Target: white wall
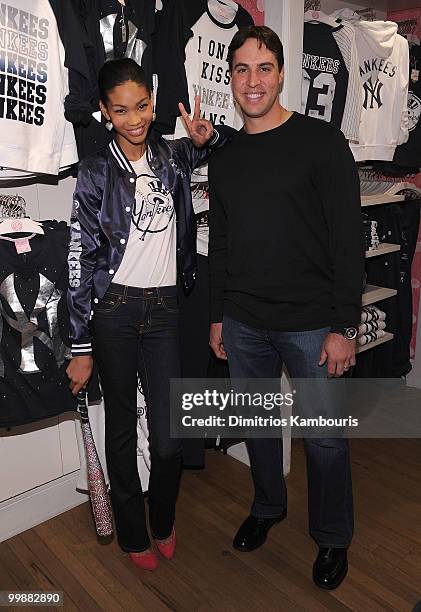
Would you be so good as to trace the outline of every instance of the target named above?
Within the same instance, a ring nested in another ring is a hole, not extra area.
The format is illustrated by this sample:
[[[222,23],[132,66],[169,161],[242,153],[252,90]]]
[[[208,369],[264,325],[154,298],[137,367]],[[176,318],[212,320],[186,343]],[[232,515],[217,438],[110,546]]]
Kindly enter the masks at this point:
[[[421,1],[419,0],[389,0],[389,9],[392,10],[403,10],[413,8],[420,8],[421,6]]]
[[[321,8],[323,12],[330,13],[341,8],[350,8],[356,10],[360,10],[369,7],[375,8],[378,19],[385,19],[387,15],[388,5],[388,0],[377,0],[373,1],[365,0],[367,1],[361,0],[357,2],[349,2],[346,0],[321,0]]]
[[[69,222],[72,204],[74,188],[76,181],[72,176],[58,182],[55,177],[48,177],[32,184],[22,186],[17,183],[11,187],[6,185],[10,185],[11,179],[6,182],[6,177],[13,173],[11,171],[0,171],[0,193],[7,195],[18,195],[24,198],[27,206],[26,211],[31,218],[38,220],[54,219]]]
[[[301,74],[302,52],[304,0],[265,0],[265,23],[275,31],[280,37],[284,46],[285,62],[285,75],[284,86],[281,99],[283,105],[290,110],[295,110],[299,111],[301,108]]]

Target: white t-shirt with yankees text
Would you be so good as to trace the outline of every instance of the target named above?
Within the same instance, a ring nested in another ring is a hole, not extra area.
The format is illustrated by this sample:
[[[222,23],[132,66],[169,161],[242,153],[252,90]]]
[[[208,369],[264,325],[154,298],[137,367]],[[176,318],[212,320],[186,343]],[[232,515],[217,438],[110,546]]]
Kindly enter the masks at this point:
[[[238,23],[239,4],[235,3],[224,4],[216,0],[208,0],[204,12],[191,29],[193,35],[187,43],[185,65],[190,105],[193,109],[196,94],[200,96],[201,116],[209,120],[215,125],[226,125],[239,129],[243,126],[243,121],[240,111],[236,108],[231,88],[231,77],[227,61],[228,49],[233,37],[238,31],[243,22]],[[208,168],[206,164],[194,170],[191,179],[194,211],[198,219],[197,250],[200,255],[208,256],[209,230],[206,212],[209,208]],[[188,135],[181,117],[176,121],[175,138],[184,137]],[[251,25],[253,19],[249,16]]]
[[[65,51],[59,34],[55,16],[49,2],[42,0],[9,0],[0,4],[0,166],[29,173],[43,173],[57,175],[60,168],[64,168],[78,161],[76,144],[73,127],[64,117],[64,101],[69,91],[68,70],[65,65]]]

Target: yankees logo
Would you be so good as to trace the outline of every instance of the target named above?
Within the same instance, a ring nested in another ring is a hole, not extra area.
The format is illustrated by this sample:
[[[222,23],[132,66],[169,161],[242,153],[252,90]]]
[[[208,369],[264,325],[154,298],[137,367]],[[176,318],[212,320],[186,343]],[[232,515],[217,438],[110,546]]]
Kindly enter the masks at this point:
[[[0,295],[10,307],[12,315],[8,313],[0,300],[0,313],[10,326],[21,334],[21,354],[19,370],[23,373],[28,374],[42,371],[36,361],[34,341],[35,337],[46,346],[54,356],[59,368],[64,362],[65,358],[70,357],[70,352],[61,339],[59,332],[57,317],[57,310],[59,301],[63,295],[63,291],[56,289],[54,284],[43,275],[39,274],[39,286],[37,298],[31,314],[27,315],[16,292],[14,274],[10,274],[3,282],[0,287]],[[43,313],[47,322],[47,328],[44,332],[40,328],[39,319]],[[0,362],[0,375],[4,376],[4,366]]]
[[[133,59],[141,66],[143,54],[147,46],[146,42],[138,35],[139,30],[133,22],[124,18],[124,14],[120,17],[115,13],[102,18],[99,23],[101,34],[104,44],[105,55],[107,60],[115,59],[114,41],[117,34],[117,30],[120,30],[120,35],[123,45],[127,45],[124,54],[125,57]]]
[[[136,188],[136,202],[133,210],[132,221],[135,226],[141,233],[141,240],[144,240],[147,234],[155,234],[166,230],[174,214],[174,208],[172,198],[169,192],[160,180],[155,176],[146,174],[142,174],[137,178],[141,188]]]
[[[421,116],[421,99],[412,92],[409,92],[408,97],[408,102],[409,124],[409,129],[410,131],[414,130],[417,126]]]
[[[366,110],[368,109],[368,105],[372,110],[374,107],[374,103],[378,103],[377,104],[379,110],[383,105],[381,97],[381,91],[383,87],[383,83],[378,78],[374,84],[371,75],[363,86],[365,94],[364,102],[363,105]]]

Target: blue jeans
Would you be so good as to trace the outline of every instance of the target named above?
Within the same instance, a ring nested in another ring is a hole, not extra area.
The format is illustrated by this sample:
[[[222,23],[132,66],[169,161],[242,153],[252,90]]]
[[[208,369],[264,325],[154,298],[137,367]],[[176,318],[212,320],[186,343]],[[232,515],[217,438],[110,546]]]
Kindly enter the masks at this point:
[[[284,332],[256,329],[224,316],[222,336],[232,378],[278,378],[284,363],[291,378],[327,378],[327,369],[318,365],[323,342],[329,332],[328,328],[311,331],[295,332]],[[320,547],[348,548],[353,534],[353,503],[351,474],[348,439],[317,439],[307,438],[305,442],[307,462],[309,528],[312,537]],[[283,472],[283,449],[282,438],[276,439],[248,439],[247,444],[255,493],[251,514],[258,517],[268,518],[280,515],[287,507],[287,493]]]
[[[92,323],[94,343],[94,357],[98,364],[104,394],[105,414],[105,440],[107,464],[110,479],[112,503],[118,539],[121,548],[127,552],[139,552],[151,546],[147,530],[143,494],[137,468],[137,380],[139,376],[145,394],[151,459],[151,470],[149,484],[149,514],[151,530],[155,537],[164,539],[170,535],[175,517],[175,507],[179,484],[182,456],[181,441],[170,437],[170,379],[180,377],[178,320],[179,314],[176,286],[144,289],[112,284],[96,308]]]

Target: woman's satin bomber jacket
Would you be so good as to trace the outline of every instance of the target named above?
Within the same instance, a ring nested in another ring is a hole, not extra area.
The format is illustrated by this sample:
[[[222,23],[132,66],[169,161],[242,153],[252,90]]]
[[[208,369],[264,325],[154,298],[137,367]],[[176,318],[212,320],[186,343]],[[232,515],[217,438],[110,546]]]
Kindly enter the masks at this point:
[[[103,297],[122,261],[128,240],[135,197],[136,175],[129,161],[115,140],[98,153],[80,161],[71,217],[71,233],[68,258],[69,276],[68,306],[70,317],[70,338],[72,342],[72,357],[87,355],[92,353],[90,322],[94,305]],[[161,137],[149,136],[147,148],[147,159],[151,169],[173,196],[176,219],[177,251],[177,269],[180,282],[187,295],[194,287],[196,272],[196,224],[193,211],[190,181],[192,170],[205,163],[213,150],[227,143],[236,130],[225,126],[217,126],[211,139],[205,147],[196,148],[190,139],[165,140]]]

